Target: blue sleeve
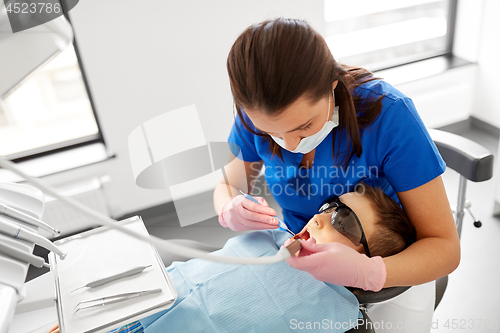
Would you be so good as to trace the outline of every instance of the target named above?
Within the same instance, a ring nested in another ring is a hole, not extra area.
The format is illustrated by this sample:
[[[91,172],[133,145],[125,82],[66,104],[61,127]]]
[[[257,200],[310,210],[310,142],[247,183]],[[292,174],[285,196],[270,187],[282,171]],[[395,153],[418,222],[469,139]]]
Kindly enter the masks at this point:
[[[228,140],[232,153],[239,158],[247,162],[254,162],[262,160],[262,159],[257,152],[256,140],[260,138],[247,129],[242,122],[241,118],[237,116],[234,123],[229,136]],[[245,118],[245,123],[255,130],[252,123],[248,117],[244,116]]]
[[[395,100],[381,117],[379,124],[379,131],[376,156],[389,182],[395,191],[402,192],[416,188],[432,180],[442,174],[447,167],[425,127],[411,99],[407,98],[400,98]]]

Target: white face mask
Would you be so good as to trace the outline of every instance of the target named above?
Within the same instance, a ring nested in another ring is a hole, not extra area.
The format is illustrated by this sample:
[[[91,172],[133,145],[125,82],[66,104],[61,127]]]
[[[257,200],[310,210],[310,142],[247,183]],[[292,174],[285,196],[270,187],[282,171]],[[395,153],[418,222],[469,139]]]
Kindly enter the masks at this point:
[[[321,130],[314,134],[310,136],[301,139],[298,145],[294,150],[289,152],[295,153],[299,153],[306,154],[314,150],[339,123],[338,110],[338,106],[335,106],[333,114],[329,120],[330,110],[330,96],[329,98],[329,105],[326,123],[324,125]],[[280,146],[284,149],[288,150],[285,146],[283,139],[271,136],[274,141]]]

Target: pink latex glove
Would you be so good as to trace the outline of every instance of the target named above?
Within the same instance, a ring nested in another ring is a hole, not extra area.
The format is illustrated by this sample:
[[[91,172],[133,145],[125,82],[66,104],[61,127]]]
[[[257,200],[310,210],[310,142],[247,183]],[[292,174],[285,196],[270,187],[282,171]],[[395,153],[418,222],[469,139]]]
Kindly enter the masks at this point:
[[[253,202],[242,195],[239,195],[233,198],[228,198],[221,208],[219,216],[219,223],[224,227],[229,228],[234,231],[252,230],[275,229],[279,227],[278,221],[273,216],[277,213],[271,208],[263,197],[254,197],[260,204]]]
[[[382,289],[386,279],[386,268],[382,257],[378,256],[370,258],[343,244],[337,242],[317,244],[315,238],[311,238],[302,242],[302,248],[297,256],[293,256],[286,261],[291,267],[308,272],[316,279],[325,282],[337,285],[360,288],[364,290],[378,291]],[[285,247],[293,241],[290,239],[285,242]]]

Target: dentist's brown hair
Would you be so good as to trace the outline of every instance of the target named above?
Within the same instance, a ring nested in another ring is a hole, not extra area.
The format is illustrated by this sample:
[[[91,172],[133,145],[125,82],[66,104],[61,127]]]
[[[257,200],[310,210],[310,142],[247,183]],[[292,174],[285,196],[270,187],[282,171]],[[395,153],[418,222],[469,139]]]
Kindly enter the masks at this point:
[[[342,65],[336,62],[328,46],[322,36],[317,32],[304,20],[280,18],[269,20],[248,27],[235,41],[228,55],[227,66],[235,108],[244,126],[254,134],[265,137],[269,140],[271,153],[282,158],[281,149],[268,135],[251,129],[243,117],[243,110],[257,110],[269,116],[278,115],[301,96],[305,96],[313,103],[331,94],[333,81],[339,80],[334,92],[336,103],[339,107],[339,125],[332,136],[334,161],[341,157],[340,162],[346,167],[353,155],[360,156],[362,152],[360,131],[376,119],[381,110],[381,97],[370,101],[363,101],[354,94],[354,90],[357,86],[375,79],[370,72],[362,68]],[[335,145],[335,138],[340,135],[344,135],[349,145],[340,157],[342,148]]]

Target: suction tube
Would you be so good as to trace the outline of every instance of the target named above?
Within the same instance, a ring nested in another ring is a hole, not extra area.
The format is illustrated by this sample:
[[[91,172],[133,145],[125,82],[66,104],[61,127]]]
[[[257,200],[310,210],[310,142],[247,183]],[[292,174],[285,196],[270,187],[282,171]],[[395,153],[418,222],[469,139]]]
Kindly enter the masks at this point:
[[[22,171],[13,163],[0,156],[0,166],[13,172],[23,178],[37,188],[71,206],[83,214],[93,219],[101,225],[116,229],[135,238],[148,242],[154,245],[158,248],[176,254],[189,257],[203,259],[218,262],[231,264],[256,265],[272,264],[287,260],[290,256],[290,252],[283,246],[274,256],[260,257],[235,257],[215,255],[207,252],[191,248],[170,242],[151,235],[149,236],[138,234],[116,223],[117,221],[105,215],[95,211],[85,206],[73,199],[69,197],[62,196],[52,188],[41,181],[33,178]]]

